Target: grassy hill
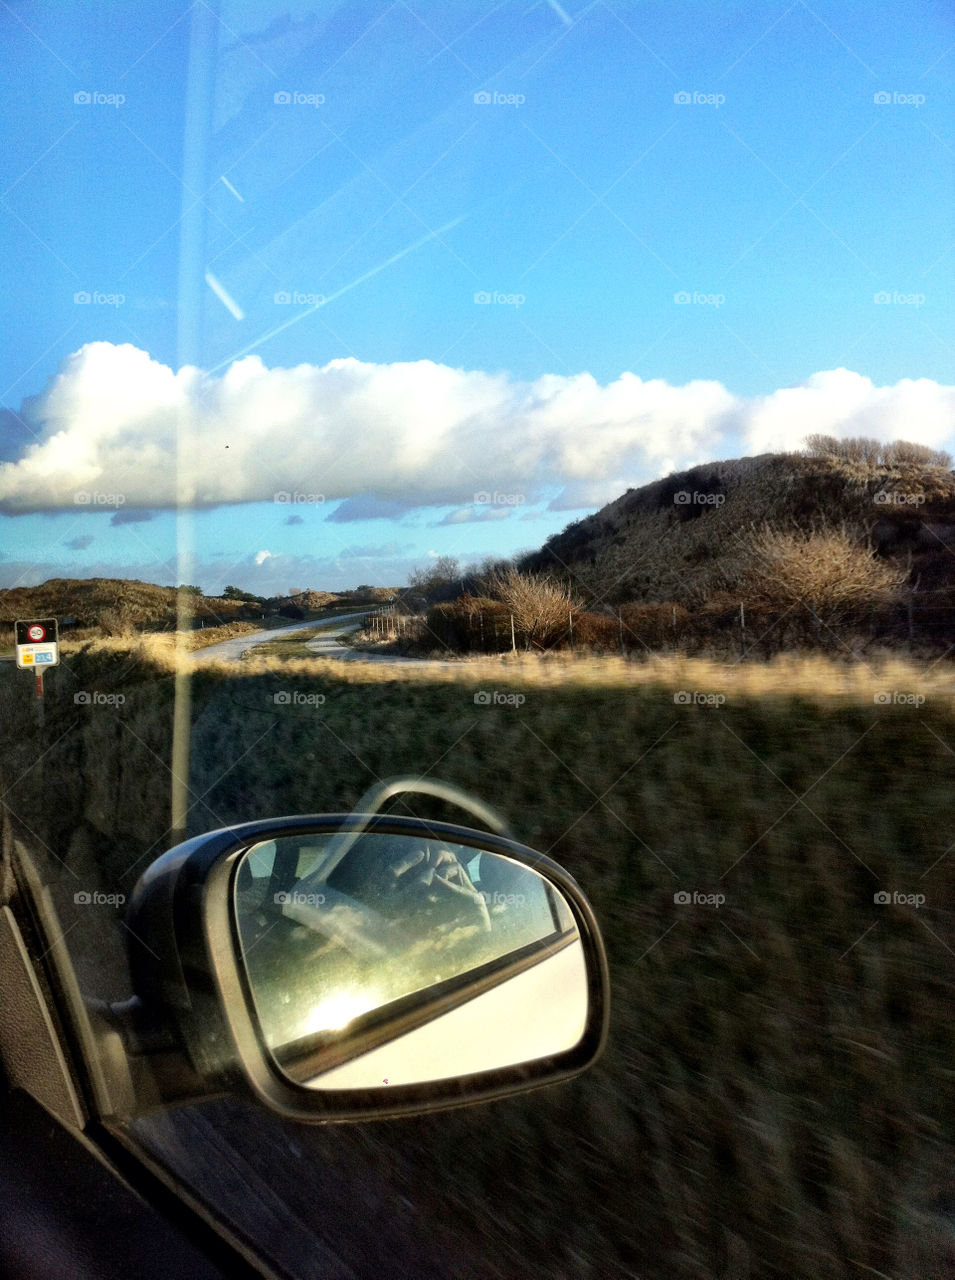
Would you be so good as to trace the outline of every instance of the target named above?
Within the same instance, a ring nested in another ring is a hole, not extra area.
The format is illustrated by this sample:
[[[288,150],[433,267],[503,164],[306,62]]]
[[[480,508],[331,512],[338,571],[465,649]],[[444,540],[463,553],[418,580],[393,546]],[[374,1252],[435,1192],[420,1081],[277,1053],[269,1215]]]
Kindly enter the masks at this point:
[[[887,466],[794,454],[768,454],[701,465],[629,491],[594,514],[575,522],[519,562],[523,570],[551,570],[572,583],[589,607],[619,605],[634,601],[678,603],[693,609],[721,593],[732,593],[744,574],[754,533],[768,525],[783,529],[845,528],[861,541],[870,541],[878,554],[904,565],[909,580],[923,593],[955,591],[955,474],[943,466]]]
[[[81,638],[124,635],[134,631],[174,630],[177,626],[179,591],[174,587],[123,579],[93,578],[89,579],[51,579],[41,585],[0,590],[0,645],[12,645],[14,621],[24,618],[56,616],[63,628],[64,619],[74,619],[70,632]],[[347,607],[376,602],[391,597],[394,589],[372,588],[340,593],[307,590],[290,597],[271,597],[263,603],[191,594],[185,596],[194,627],[221,627],[247,620],[262,620],[263,615],[310,620],[331,607]]]

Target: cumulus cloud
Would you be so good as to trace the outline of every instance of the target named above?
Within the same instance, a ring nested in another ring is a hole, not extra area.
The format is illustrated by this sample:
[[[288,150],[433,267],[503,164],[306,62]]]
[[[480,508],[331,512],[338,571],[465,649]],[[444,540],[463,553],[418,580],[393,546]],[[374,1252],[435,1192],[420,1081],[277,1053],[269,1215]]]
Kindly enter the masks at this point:
[[[920,378],[878,388],[866,377],[841,368],[812,375],[804,384],[746,400],[714,381],[694,381],[678,386],[626,372],[605,386],[586,373],[521,381],[506,374],[457,369],[428,361],[379,365],[348,359],[269,370],[255,354],[214,375],[190,366],[175,372],[132,345],[94,342],[70,356],[42,393],[23,404],[16,457],[0,463],[0,513],[72,509],[77,490],[120,495],[126,509],[204,507],[260,501],[344,501],[330,518],[339,521],[399,517],[418,507],[468,507],[478,492],[520,493],[528,504],[548,498],[552,511],[597,506],[671,470],[739,453],[798,448],[807,432],[912,438],[937,447],[950,443],[954,390]]]
[[[841,437],[864,436],[887,442],[900,438],[939,448],[952,441],[955,424],[955,387],[943,386],[928,379],[904,379],[891,386],[877,387],[869,378],[844,368],[816,373],[799,386],[780,389],[767,396],[755,398],[743,407],[740,414],[741,435],[750,453],[798,450],[807,434],[814,432]]]
[[[43,392],[25,405],[22,413],[38,436],[14,463],[0,464],[0,510],[12,513],[72,507],[77,489],[121,494],[127,507],[166,508],[182,503],[198,507],[273,499],[276,494],[320,494],[328,501],[368,495],[406,511],[421,506],[463,506],[480,490],[532,493],[565,486],[608,500],[622,487],[676,462],[706,460],[718,448],[722,420],[736,401],[718,382],[693,382],[679,388],[626,373],[605,387],[587,373],[521,382],[504,375],[456,369],[429,361],[375,365],[348,358],[326,364],[267,369],[258,356],[248,356],[215,376],[189,366],[175,372],[133,346],[95,342],[71,355]]]

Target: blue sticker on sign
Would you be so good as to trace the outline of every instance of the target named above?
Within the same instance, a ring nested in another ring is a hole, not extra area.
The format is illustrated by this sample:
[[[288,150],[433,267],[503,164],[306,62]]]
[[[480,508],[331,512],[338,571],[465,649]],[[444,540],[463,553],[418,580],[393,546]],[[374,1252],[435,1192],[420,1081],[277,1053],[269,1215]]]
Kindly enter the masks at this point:
[[[53,655],[50,653],[39,652],[35,654],[35,664],[49,663],[53,663]]]

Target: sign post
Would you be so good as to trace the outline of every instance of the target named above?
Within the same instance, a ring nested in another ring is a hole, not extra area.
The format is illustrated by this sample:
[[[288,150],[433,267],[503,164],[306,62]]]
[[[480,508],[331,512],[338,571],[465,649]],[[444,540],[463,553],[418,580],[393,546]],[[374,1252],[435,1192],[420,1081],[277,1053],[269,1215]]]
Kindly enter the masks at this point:
[[[56,618],[18,620],[15,624],[16,659],[18,668],[34,671],[38,723],[42,726],[44,722],[43,681],[44,672],[47,667],[58,665],[58,627]]]

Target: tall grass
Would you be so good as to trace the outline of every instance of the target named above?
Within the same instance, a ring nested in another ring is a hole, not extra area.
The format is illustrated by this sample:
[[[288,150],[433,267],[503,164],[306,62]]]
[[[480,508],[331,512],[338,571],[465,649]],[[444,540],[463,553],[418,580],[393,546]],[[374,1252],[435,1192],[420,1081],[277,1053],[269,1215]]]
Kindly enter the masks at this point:
[[[403,1196],[446,1203],[471,1243],[468,1276],[810,1277],[821,1280],[880,1275],[906,1280],[955,1275],[955,1193],[951,1139],[955,1117],[955,788],[955,709],[949,672],[887,657],[866,666],[788,657],[763,666],[665,657],[637,663],[519,655],[443,666],[386,667],[261,657],[234,668],[211,664],[193,678],[192,832],[270,814],[348,810],[372,781],[398,773],[429,774],[457,783],[506,812],[517,836],[567,865],[593,901],[609,947],[614,1001],[611,1046],[600,1067],[568,1086],[477,1110],[378,1127],[368,1139]],[[71,833],[80,825],[93,834],[103,882],[126,893],[145,864],[165,846],[172,656],[155,648],[101,645],[70,656],[52,680],[43,737],[32,730],[20,672],[0,677],[3,746],[10,805],[42,841],[69,861]],[[321,1154],[337,1136],[310,1132],[294,1137],[318,1158],[313,1187],[302,1161],[303,1195],[320,1194]],[[76,684],[125,693],[121,707],[74,705]],[[925,896],[921,905],[875,902],[879,893]],[[275,702],[289,692],[323,694],[324,703]],[[719,907],[693,895],[723,895]]]

